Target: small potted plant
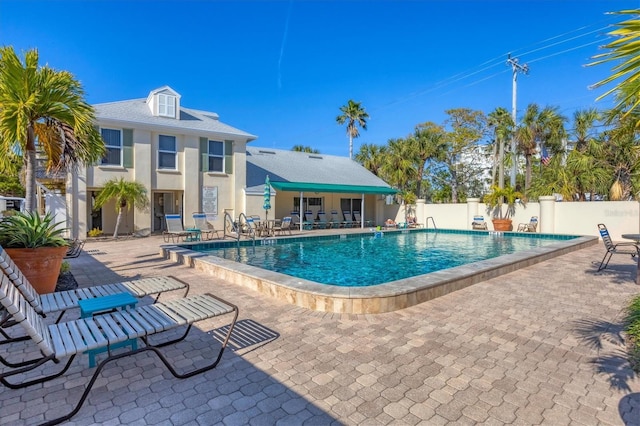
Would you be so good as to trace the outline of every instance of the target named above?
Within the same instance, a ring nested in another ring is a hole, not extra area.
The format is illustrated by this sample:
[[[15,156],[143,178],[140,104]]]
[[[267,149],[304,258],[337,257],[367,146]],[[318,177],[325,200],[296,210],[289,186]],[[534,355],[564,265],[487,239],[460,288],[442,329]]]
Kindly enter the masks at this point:
[[[37,291],[41,294],[54,292],[62,262],[68,248],[68,242],[63,238],[64,228],[58,228],[59,223],[55,223],[53,215],[47,214],[43,217],[35,212],[20,213],[4,218],[0,223],[0,244]]]
[[[521,192],[517,191],[512,187],[508,185],[503,188],[495,185],[491,187],[491,192],[485,195],[483,200],[486,205],[487,211],[492,217],[493,226],[495,231],[513,231],[513,226],[511,217],[515,214],[516,201],[520,200],[521,205],[525,206],[524,196]],[[503,205],[507,205],[505,209]]]

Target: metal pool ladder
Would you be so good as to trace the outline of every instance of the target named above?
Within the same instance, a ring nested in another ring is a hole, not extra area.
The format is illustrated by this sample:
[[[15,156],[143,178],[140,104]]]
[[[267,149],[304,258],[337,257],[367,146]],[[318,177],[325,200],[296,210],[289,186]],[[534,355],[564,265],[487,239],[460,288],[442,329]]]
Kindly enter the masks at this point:
[[[430,218],[434,229],[437,230],[437,226],[436,226],[434,218],[431,216],[430,216],[426,218],[425,228],[428,229],[429,224],[429,220]]]

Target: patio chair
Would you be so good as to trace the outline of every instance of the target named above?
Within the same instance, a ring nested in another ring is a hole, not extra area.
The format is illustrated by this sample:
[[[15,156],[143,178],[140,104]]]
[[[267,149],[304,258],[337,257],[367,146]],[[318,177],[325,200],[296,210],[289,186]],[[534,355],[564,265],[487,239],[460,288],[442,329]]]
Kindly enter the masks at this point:
[[[484,218],[484,216],[479,215],[474,217],[471,225],[473,230],[487,230],[488,228],[487,223]]]
[[[304,212],[304,214],[303,229],[310,230],[314,228],[315,224],[313,216],[313,212],[309,210],[308,210]]]
[[[194,223],[194,227],[200,230],[203,239],[213,239],[213,235],[215,234],[216,238],[220,238],[219,231],[215,229],[213,225],[208,221],[205,213],[194,212],[193,215]]]
[[[324,211],[319,211],[317,215],[318,219],[316,223],[317,228],[322,229],[330,228],[331,224],[327,221],[326,214]]]
[[[343,211],[344,221],[344,227],[354,227],[354,222],[350,211]]]
[[[331,213],[330,227],[334,228],[340,228],[345,226],[346,225],[345,221],[339,218],[339,214],[336,210],[332,210]]]
[[[275,235],[284,235],[286,231],[290,236],[291,234],[291,228],[292,218],[290,217],[284,217],[279,225],[274,226],[273,230]]]
[[[537,216],[532,216],[529,223],[520,223],[518,226],[517,231],[520,232],[537,232],[538,218]]]
[[[81,254],[85,241],[83,240],[76,239],[70,240],[72,239],[67,239],[67,241],[69,245],[69,247],[65,256],[65,258],[76,258]]]
[[[620,254],[631,255],[632,258],[638,258],[640,255],[640,249],[636,243],[629,242],[625,242],[614,244],[606,227],[604,224],[598,224],[598,229],[606,249],[605,254],[598,269],[598,272],[607,268],[609,262],[613,254]]]
[[[215,368],[219,364],[238,317],[238,307],[209,294],[191,296],[157,304],[147,305],[127,310],[118,310],[113,312],[56,324],[47,325],[4,274],[0,279],[0,304],[16,321],[37,347],[41,355],[35,362],[25,361],[21,367],[0,370],[0,382],[9,389],[18,389],[45,382],[63,375],[69,368],[76,355],[89,351],[104,348],[108,349],[108,357],[98,365],[74,408],[67,414],[54,419],[47,419],[47,424],[57,424],[69,419],[79,411],[104,367],[110,362],[143,352],[154,352],[175,378],[187,378]],[[227,314],[234,314],[218,353],[209,364],[186,372],[178,372],[160,350],[161,347],[184,340],[190,331],[194,323]],[[181,326],[186,326],[186,330],[182,336],[157,343],[151,343],[149,338],[164,331],[175,329]],[[140,338],[144,346],[121,353],[114,354],[110,349],[114,346]],[[35,371],[50,361],[57,364],[66,359],[60,371],[53,373],[50,368],[41,371],[38,377],[23,375]]]
[[[162,293],[185,289],[184,297],[188,294],[189,285],[171,276],[163,277],[153,277],[111,284],[102,285],[44,294],[38,294],[31,284],[2,247],[0,247],[0,268],[38,314],[44,317],[51,313],[60,312],[55,322],[59,322],[66,311],[73,308],[77,308],[80,300],[92,299],[109,295],[121,293],[128,293],[138,298],[155,295],[154,304]],[[6,339],[0,341],[1,344],[24,339],[24,337],[11,337],[1,328],[8,325],[10,318],[0,318],[0,334]],[[0,362],[4,363],[1,356]]]
[[[361,216],[359,211],[354,211],[352,216],[354,224],[354,227],[361,227],[362,219],[361,221]]]
[[[169,242],[170,239],[172,243],[177,241],[180,237],[187,238],[192,234],[183,228],[182,219],[181,215],[177,214],[166,214],[165,217],[166,225],[166,229],[163,233],[163,237],[165,242]]]

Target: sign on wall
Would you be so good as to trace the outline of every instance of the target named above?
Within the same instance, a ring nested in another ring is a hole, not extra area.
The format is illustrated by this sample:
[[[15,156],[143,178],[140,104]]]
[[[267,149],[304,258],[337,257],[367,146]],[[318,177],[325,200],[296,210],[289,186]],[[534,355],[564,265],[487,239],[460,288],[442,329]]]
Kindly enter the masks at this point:
[[[210,215],[216,216],[218,213],[218,187],[216,186],[211,187],[203,186],[202,203],[202,212]]]

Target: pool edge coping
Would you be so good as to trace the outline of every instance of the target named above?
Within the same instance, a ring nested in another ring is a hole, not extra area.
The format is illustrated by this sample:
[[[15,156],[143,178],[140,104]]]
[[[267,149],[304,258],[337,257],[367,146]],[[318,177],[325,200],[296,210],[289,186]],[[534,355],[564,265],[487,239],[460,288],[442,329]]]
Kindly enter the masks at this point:
[[[161,245],[160,254],[164,257],[226,280],[303,308],[324,312],[358,314],[372,314],[390,312],[410,307],[481,282],[543,261],[597,244],[599,239],[594,236],[579,236],[573,239],[557,241],[544,246],[452,268],[381,284],[363,287],[341,287],[322,284],[243,264],[198,252],[176,245]]]

